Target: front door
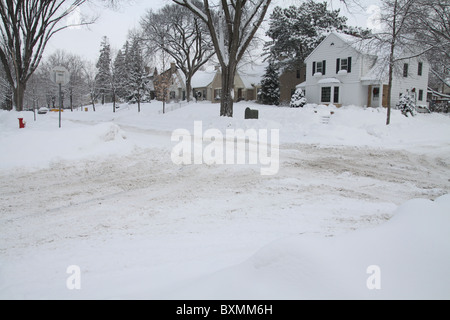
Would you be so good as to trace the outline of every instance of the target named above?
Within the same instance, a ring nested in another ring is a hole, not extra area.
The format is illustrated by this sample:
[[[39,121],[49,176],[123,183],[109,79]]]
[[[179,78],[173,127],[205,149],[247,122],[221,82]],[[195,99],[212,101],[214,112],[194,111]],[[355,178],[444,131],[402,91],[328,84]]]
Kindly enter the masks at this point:
[[[374,86],[372,87],[371,102],[371,107],[378,107],[380,104],[380,87],[378,86]]]
[[[382,102],[382,106],[387,108],[389,103],[388,100],[388,94],[389,86],[387,85],[383,85],[383,89]]]

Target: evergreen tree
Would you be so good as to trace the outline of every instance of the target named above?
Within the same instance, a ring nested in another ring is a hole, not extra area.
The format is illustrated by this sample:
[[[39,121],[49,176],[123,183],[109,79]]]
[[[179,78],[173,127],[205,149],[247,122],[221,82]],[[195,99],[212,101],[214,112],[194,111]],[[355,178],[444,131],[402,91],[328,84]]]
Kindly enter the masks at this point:
[[[100,54],[98,61],[96,65],[97,71],[96,78],[95,78],[99,92],[102,99],[102,104],[105,104],[106,100],[106,96],[110,93],[111,89],[111,51],[108,39],[105,35],[102,40]]]
[[[262,80],[261,85],[261,89],[260,98],[262,103],[268,105],[279,105],[280,95],[280,87],[279,76],[274,64],[270,63],[268,67],[266,68],[266,72]]]
[[[131,64],[129,72],[129,81],[128,85],[129,93],[129,97],[130,101],[138,104],[138,112],[140,112],[140,106],[141,102],[146,101],[147,97],[148,89],[147,91],[148,78],[145,69],[144,60],[142,50],[139,39],[135,38],[132,43],[130,56],[131,58]]]
[[[114,85],[116,94],[119,99],[124,100],[127,96],[127,92],[126,88],[128,81],[128,71],[127,71],[125,55],[123,54],[122,50],[119,50],[116,57],[114,61]]]
[[[298,88],[294,94],[291,99],[290,107],[293,108],[297,108],[304,107],[307,101],[305,97],[305,95],[302,89]]]
[[[276,7],[273,12],[270,18],[269,29],[267,34],[272,40],[266,43],[266,51],[272,61],[279,61],[278,66],[282,68],[294,68],[295,66],[302,65],[307,56],[320,44],[329,32],[336,31],[348,33],[353,35],[362,34],[369,32],[356,28],[351,28],[346,25],[347,18],[340,15],[340,10],[328,10],[327,2],[319,3],[309,0],[300,6],[291,6],[287,8]]]

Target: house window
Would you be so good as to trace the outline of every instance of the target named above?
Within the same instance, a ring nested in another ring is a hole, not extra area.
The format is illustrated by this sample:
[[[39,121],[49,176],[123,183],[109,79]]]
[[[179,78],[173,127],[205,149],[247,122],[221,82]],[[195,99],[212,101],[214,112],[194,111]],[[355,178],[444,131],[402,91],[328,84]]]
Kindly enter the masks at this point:
[[[315,62],[313,62],[313,76],[317,73],[321,73],[323,75],[327,74],[326,73],[326,62],[324,59],[323,61]]]
[[[323,75],[323,62],[317,62],[316,67],[317,65],[316,72],[317,73],[322,73]]]
[[[405,62],[403,69],[403,77],[406,77],[404,78],[408,77],[408,73],[409,65],[406,63]]]
[[[222,96],[222,89],[215,89],[214,92],[214,96],[215,100],[220,100]]]
[[[423,90],[419,90],[419,95],[418,99],[419,101],[423,101],[423,95],[424,91]]]
[[[422,76],[423,72],[423,64],[424,63],[420,62],[418,64],[418,76]]]
[[[339,103],[339,91],[340,93],[339,89],[341,88],[337,87],[334,87],[334,95],[333,102],[337,104]]]
[[[342,59],[337,58],[339,59],[336,60],[336,73],[339,73],[339,71],[344,70],[345,70],[349,73],[351,73],[352,67],[352,58],[350,57]]]
[[[297,69],[296,74],[297,72],[296,76],[298,80],[299,79],[301,78],[301,70],[299,69]]]
[[[321,102],[326,103],[330,103],[331,101],[331,87],[323,87],[321,91]]]

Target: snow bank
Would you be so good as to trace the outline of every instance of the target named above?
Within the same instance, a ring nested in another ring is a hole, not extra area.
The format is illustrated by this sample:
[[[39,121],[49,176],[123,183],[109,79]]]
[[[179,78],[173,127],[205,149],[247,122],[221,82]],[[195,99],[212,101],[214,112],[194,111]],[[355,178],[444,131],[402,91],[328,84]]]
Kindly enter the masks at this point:
[[[87,159],[114,154],[126,154],[132,150],[133,146],[127,144],[125,134],[115,123],[107,122],[92,125],[64,122],[61,130],[58,126],[57,116],[49,117],[40,116],[37,122],[34,122],[32,112],[24,112],[27,125],[25,129],[18,129],[16,112],[4,112],[0,113],[1,134],[0,139],[0,169],[19,168],[23,169],[44,168],[61,161]]]
[[[281,144],[312,144],[325,147],[330,146],[385,148],[404,150],[411,152],[445,154],[450,153],[450,117],[438,114],[420,114],[413,118],[406,118],[397,110],[392,111],[392,125],[385,126],[386,110],[351,106],[340,108],[309,104],[302,108],[288,108],[259,105],[253,102],[242,102],[235,104],[234,118],[219,117],[220,105],[204,102],[185,104],[168,104],[166,109],[175,110],[162,115],[162,103],[155,102],[143,104],[139,114],[136,105],[121,105],[114,114],[111,105],[98,106],[96,112],[63,112],[63,128],[59,130],[57,113],[38,115],[38,122],[33,122],[33,113],[25,112],[27,129],[18,129],[17,113],[0,111],[0,150],[5,151],[0,154],[0,169],[33,165],[48,166],[51,162],[63,159],[80,159],[102,154],[102,150],[109,154],[121,155],[137,147],[154,147],[155,143],[164,148],[174,147],[169,137],[175,129],[186,129],[193,133],[194,121],[203,121],[203,131],[214,128],[224,132],[228,129],[279,129]],[[259,120],[243,120],[246,107],[259,110]],[[126,134],[128,139],[123,139]]]
[[[174,291],[172,297],[178,298],[211,299],[450,299],[450,278],[448,274],[450,267],[450,198],[448,194],[434,201],[419,199],[412,200],[399,207],[393,218],[388,222],[375,228],[356,231],[345,235],[332,238],[324,238],[309,236],[301,236],[281,240],[264,247],[244,263],[202,278]],[[372,281],[374,276],[378,277],[380,289],[370,289]],[[371,271],[373,266],[380,269],[376,272]]]

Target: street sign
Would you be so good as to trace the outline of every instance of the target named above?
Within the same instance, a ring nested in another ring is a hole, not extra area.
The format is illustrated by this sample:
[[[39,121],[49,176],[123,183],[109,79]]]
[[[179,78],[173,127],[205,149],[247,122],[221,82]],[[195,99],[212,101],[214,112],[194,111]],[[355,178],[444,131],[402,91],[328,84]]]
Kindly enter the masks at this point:
[[[61,116],[63,99],[62,96],[62,85],[67,85],[70,81],[70,75],[69,71],[65,68],[61,66],[56,66],[58,67],[55,67],[51,70],[50,79],[59,86],[59,128],[61,128],[62,124]]]
[[[52,69],[50,76],[51,81],[57,84],[66,85],[70,82],[70,75],[69,71],[65,68],[61,66],[57,66]]]

